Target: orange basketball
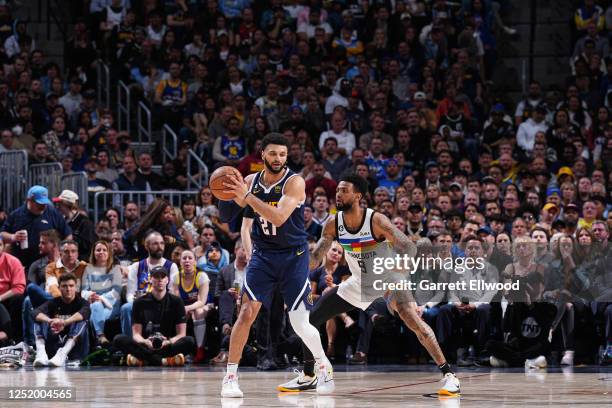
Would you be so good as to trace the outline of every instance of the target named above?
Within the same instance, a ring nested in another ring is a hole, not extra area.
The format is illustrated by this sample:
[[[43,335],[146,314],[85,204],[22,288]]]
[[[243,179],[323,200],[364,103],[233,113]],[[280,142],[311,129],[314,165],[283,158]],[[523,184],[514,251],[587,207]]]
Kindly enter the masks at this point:
[[[235,168],[230,166],[222,166],[215,170],[210,177],[209,182],[209,186],[211,189],[212,193],[217,199],[227,201],[233,200],[234,196],[233,192],[228,191],[223,182],[230,182],[228,175],[233,175],[240,180],[243,180],[241,173]]]

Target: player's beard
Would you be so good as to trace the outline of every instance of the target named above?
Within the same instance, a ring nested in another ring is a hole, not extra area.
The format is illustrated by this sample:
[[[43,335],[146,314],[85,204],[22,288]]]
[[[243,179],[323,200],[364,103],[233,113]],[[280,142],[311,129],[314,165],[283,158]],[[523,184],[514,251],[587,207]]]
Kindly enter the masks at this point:
[[[265,169],[273,174],[278,174],[282,172],[286,167],[286,163],[282,164],[278,170],[274,169],[270,163],[264,158],[263,161],[264,161]]]
[[[353,207],[353,203],[344,201],[345,202],[339,203],[341,202],[336,202],[336,207],[338,211],[348,211]]]

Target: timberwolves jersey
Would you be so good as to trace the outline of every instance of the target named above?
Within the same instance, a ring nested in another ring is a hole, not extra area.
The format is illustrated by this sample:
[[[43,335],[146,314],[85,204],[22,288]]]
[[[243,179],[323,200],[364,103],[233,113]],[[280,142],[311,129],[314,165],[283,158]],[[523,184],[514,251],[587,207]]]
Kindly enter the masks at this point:
[[[284,249],[302,246],[307,242],[307,235],[304,225],[304,209],[302,200],[297,206],[282,226],[277,227],[257,213],[249,206],[245,212],[245,217],[254,219],[251,232],[251,236],[253,247],[257,249]],[[287,168],[282,178],[276,183],[268,187],[264,187],[262,179],[263,171],[256,174],[250,188],[250,192],[255,196],[264,202],[272,206],[276,207],[284,193],[284,188],[289,178],[299,176]]]
[[[358,230],[352,231],[344,224],[343,211],[339,211],[336,218],[337,236],[338,241],[345,251],[345,258],[352,275],[340,284],[337,293],[342,298],[354,306],[365,310],[374,300],[383,294],[373,290],[372,283],[374,279],[388,281],[386,272],[380,273],[374,273],[375,258],[394,258],[394,253],[389,242],[385,240],[377,240],[373,234],[373,220],[374,210],[367,208],[361,225]]]

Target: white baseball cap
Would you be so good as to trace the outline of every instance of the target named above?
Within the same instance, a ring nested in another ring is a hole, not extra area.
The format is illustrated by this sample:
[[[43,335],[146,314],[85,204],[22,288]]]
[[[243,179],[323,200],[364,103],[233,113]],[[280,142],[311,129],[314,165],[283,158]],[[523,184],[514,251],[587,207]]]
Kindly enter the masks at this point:
[[[79,199],[79,196],[74,192],[70,190],[63,190],[59,196],[60,197],[53,198],[52,202],[57,202],[62,201],[70,204],[75,205]]]

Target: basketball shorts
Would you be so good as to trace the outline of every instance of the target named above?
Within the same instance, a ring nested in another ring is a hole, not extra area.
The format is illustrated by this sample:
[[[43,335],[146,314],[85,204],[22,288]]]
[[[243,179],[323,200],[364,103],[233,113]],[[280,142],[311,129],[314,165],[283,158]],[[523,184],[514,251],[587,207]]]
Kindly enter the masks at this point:
[[[275,287],[279,286],[285,304],[289,311],[295,311],[303,301],[306,309],[310,310],[313,305],[309,277],[309,259],[308,244],[302,246],[279,250],[260,249],[254,248],[247,269],[242,291],[253,301],[261,302],[265,307],[269,309]]]

